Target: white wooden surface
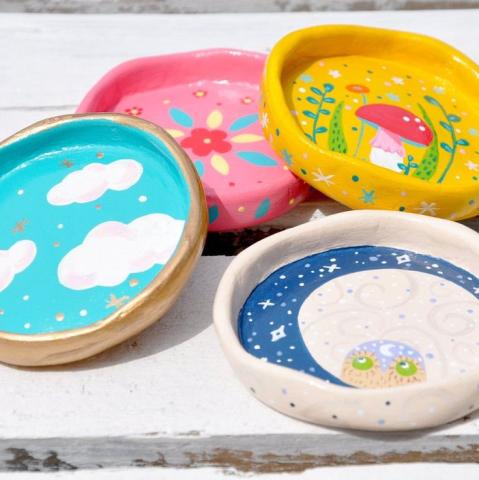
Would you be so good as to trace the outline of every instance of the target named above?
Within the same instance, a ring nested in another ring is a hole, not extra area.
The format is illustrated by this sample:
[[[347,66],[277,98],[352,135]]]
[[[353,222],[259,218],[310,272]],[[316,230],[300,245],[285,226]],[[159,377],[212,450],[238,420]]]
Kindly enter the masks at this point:
[[[259,477],[255,474],[242,474],[240,478],[246,480],[253,478],[261,480],[312,480],[375,480],[383,478],[389,480],[450,480],[460,475],[461,480],[477,480],[479,467],[474,464],[464,464],[460,466],[451,464],[399,464],[368,466],[338,467],[325,467],[308,470],[294,475],[288,474],[264,474]],[[235,480],[234,471],[205,468],[201,470],[191,469],[162,469],[147,468],[143,469],[116,469],[98,470],[93,473],[89,470],[81,470],[72,472],[48,473],[0,473],[0,480],[89,480],[93,479],[98,480],[195,480],[199,479],[216,480]]]
[[[246,472],[305,472],[301,478],[313,478],[311,468],[326,465],[426,461],[477,462],[479,458],[479,420],[477,415],[434,431],[395,435],[379,435],[330,430],[302,423],[278,414],[257,402],[235,379],[220,350],[211,325],[211,305],[217,283],[231,257],[204,257],[178,303],[164,319],[137,338],[95,358],[73,366],[35,371],[0,366],[0,470],[54,470],[137,467],[205,467],[231,468]],[[321,23],[356,23],[407,29],[434,35],[447,41],[479,61],[479,10],[457,11],[452,12],[348,13],[169,16],[80,16],[0,14],[0,137],[8,135],[29,123],[47,116],[71,112],[89,87],[110,68],[127,58],[183,50],[223,46],[266,51],[281,35],[293,29]],[[305,206],[281,220],[283,226],[343,208],[328,200],[321,205]],[[111,478],[151,478],[146,468]],[[75,479],[89,475],[81,472],[62,476]],[[465,479],[472,466],[460,469]],[[182,479],[199,470],[181,472]],[[96,478],[110,478],[108,472]]]
[[[429,8],[433,9],[444,8],[473,8],[479,5],[478,0],[313,0],[210,0],[49,0],[0,0],[0,11],[10,12],[51,13],[183,13],[208,13],[229,12],[233,13],[244,12],[275,12],[363,10],[374,10],[389,9],[395,10]]]

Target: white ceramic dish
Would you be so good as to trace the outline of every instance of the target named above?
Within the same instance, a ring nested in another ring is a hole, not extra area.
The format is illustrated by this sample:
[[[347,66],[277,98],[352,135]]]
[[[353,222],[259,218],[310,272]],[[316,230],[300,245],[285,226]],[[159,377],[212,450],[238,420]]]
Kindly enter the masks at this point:
[[[402,430],[432,427],[457,419],[479,407],[479,235],[466,227],[449,221],[405,213],[380,211],[353,211],[335,215],[282,232],[257,243],[239,255],[228,268],[219,285],[214,307],[214,321],[225,354],[241,380],[258,399],[280,412],[307,421],[329,426],[373,430]]]

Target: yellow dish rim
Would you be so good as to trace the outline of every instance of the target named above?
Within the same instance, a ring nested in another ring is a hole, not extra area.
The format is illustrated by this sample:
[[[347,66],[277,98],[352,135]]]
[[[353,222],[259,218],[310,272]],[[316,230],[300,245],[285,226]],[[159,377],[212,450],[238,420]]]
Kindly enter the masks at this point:
[[[439,40],[425,35],[394,30],[350,25],[327,25],[307,28],[291,32],[276,43],[267,59],[262,83],[263,95],[267,88],[267,98],[274,98],[274,102],[269,100],[267,108],[274,118],[275,125],[302,145],[305,150],[314,151],[320,156],[333,158],[340,162],[348,161],[351,165],[364,169],[364,162],[356,158],[328,150],[311,143],[306,137],[292,115],[284,97],[284,92],[281,78],[284,66],[289,55],[300,45],[312,40],[316,42],[332,35],[364,35],[401,42],[405,41],[419,43],[433,51],[444,61],[454,62],[458,69],[466,73],[467,79],[461,82],[465,84],[471,81],[476,81],[479,88],[479,66],[465,55],[453,47]],[[385,182],[404,188],[412,185],[433,196],[439,191],[436,183],[429,183],[414,177],[402,177],[395,172],[373,166],[377,176],[381,176]],[[462,197],[467,197],[479,193],[479,185],[468,183],[453,185],[449,182],[444,182],[441,186],[442,193],[458,194]],[[468,218],[476,215],[476,211],[460,218]],[[479,106],[479,100],[474,102]],[[330,196],[329,192],[324,192]]]

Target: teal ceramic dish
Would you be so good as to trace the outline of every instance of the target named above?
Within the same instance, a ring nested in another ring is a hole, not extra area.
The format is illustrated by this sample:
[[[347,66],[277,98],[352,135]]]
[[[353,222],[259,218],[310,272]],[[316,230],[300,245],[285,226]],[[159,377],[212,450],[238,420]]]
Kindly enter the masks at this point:
[[[2,218],[0,249],[0,360],[21,365],[42,365],[77,360],[98,352],[138,332],[160,317],[178,294],[201,251],[206,231],[206,208],[199,180],[189,159],[167,134],[149,122],[120,115],[104,115],[70,116],[51,119],[27,128],[4,142],[0,149],[1,187],[0,214]]]

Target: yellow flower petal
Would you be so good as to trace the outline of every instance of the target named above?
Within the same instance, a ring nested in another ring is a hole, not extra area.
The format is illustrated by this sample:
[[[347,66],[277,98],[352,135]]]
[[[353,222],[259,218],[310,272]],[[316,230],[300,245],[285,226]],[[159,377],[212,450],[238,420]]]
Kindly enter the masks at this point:
[[[218,110],[214,110],[208,115],[207,122],[207,126],[211,129],[215,129],[222,125],[223,120],[223,116],[222,113]]]
[[[248,143],[257,142],[263,140],[265,138],[259,135],[251,134],[241,134],[231,138],[231,141],[235,143]]]
[[[211,164],[214,169],[219,173],[223,175],[227,175],[229,172],[229,166],[226,160],[220,155],[214,154],[211,158]]]
[[[166,129],[167,133],[171,135],[174,138],[178,138],[184,136],[184,134],[182,131],[174,129]]]

